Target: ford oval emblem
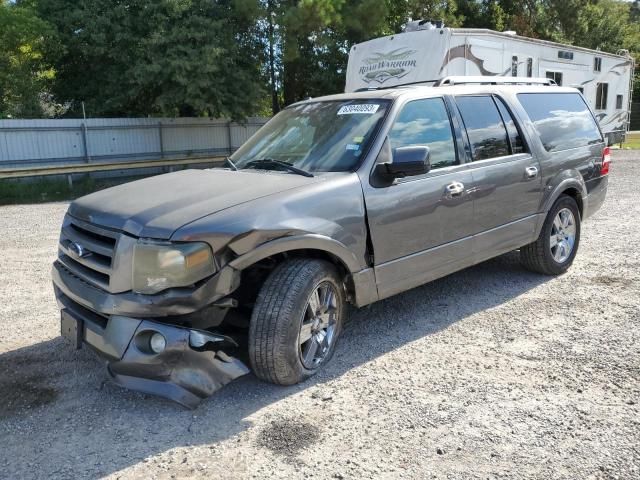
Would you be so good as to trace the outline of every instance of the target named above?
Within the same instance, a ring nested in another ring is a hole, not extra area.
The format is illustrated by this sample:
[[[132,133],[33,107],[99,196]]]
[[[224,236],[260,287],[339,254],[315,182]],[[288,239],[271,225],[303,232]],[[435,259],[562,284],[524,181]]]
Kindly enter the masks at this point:
[[[70,241],[68,245],[69,250],[76,256],[80,258],[86,257],[90,255],[92,253],[87,250],[80,244],[72,241]]]

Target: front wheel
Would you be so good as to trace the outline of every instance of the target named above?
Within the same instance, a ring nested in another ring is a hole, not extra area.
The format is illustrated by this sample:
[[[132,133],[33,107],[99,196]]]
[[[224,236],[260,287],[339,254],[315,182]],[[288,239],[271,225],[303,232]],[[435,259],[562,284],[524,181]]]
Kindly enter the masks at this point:
[[[335,267],[327,261],[312,259],[293,259],[280,264],[269,276],[259,292],[252,314],[249,332],[249,358],[254,373],[261,379],[275,384],[290,385],[303,381],[316,373],[332,356],[342,329],[345,312],[345,297],[343,285]]]
[[[581,226],[581,221],[578,207],[574,199],[566,195],[562,195],[554,204],[547,215],[539,236],[536,241],[521,248],[520,253],[521,262],[527,269],[548,275],[558,275],[566,272],[573,262],[579,246]]]

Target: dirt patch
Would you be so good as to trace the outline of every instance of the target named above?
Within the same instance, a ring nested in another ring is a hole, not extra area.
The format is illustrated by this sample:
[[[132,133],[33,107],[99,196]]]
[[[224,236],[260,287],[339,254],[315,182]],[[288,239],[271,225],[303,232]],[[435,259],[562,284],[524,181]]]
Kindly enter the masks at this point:
[[[282,418],[282,419],[273,420],[267,427],[262,429],[258,436],[257,443],[259,446],[267,448],[277,454],[289,457],[297,455],[300,451],[309,447],[319,441],[320,437],[320,430],[316,426],[306,422],[293,419]]]
[[[605,275],[602,275],[591,278],[591,282],[596,284],[608,286],[622,286],[633,282],[633,280],[627,279],[623,277]]]
[[[57,399],[58,391],[46,383],[46,377],[39,375],[24,378],[7,380],[0,380],[0,419],[8,418],[25,410],[37,407],[51,403]]]

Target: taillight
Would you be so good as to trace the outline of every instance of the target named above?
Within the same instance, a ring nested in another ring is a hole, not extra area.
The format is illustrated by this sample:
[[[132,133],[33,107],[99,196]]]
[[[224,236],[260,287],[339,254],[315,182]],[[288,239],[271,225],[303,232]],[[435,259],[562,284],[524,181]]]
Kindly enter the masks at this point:
[[[603,151],[602,163],[600,171],[601,175],[607,175],[609,172],[610,165],[611,159],[610,147],[605,147]]]

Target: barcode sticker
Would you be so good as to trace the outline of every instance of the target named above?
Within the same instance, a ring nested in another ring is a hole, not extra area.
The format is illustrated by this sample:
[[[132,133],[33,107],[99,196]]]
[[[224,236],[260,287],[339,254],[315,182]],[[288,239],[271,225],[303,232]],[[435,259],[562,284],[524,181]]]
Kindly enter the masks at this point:
[[[338,115],[361,114],[372,114],[376,113],[379,108],[380,104],[352,104],[348,105],[345,105],[340,108],[337,113]]]

